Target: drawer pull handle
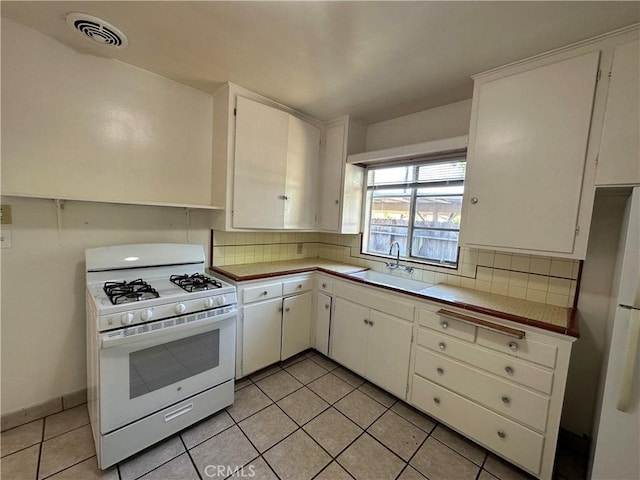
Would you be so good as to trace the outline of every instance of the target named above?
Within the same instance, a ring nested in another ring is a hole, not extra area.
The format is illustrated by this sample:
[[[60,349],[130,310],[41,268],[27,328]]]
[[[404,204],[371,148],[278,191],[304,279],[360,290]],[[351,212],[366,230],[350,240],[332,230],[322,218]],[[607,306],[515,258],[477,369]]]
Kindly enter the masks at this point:
[[[330,305],[329,304],[325,304],[325,309],[329,309],[330,307]]]
[[[516,351],[518,350],[519,346],[517,342],[512,341],[511,343],[510,341],[508,345],[511,350]]]
[[[300,284],[296,287],[299,289],[301,289],[303,285],[301,284]]]
[[[326,288],[327,286],[327,284],[326,283],[322,283],[322,288]]]
[[[502,396],[501,399],[501,400],[505,405],[509,405],[511,404],[511,400],[510,397],[506,396]]]
[[[433,400],[436,405],[440,405],[440,399],[438,397],[434,397]]]
[[[374,325],[374,322],[370,320],[369,321],[369,325],[372,326]]]
[[[289,306],[288,308],[287,306],[284,310],[286,311],[284,312],[289,312],[290,310]]]
[[[444,342],[440,342],[438,345],[440,349],[444,351],[445,349],[446,351],[446,344]]]
[[[468,324],[491,331],[497,332],[508,336],[520,339],[525,337],[526,332],[501,325],[462,314],[443,309],[439,309],[437,313],[439,316],[462,322]]]
[[[369,320],[367,319],[365,319],[363,320],[365,324],[369,324]]]
[[[266,296],[267,294],[268,296],[268,290],[267,292],[266,290],[262,292],[262,295]]]
[[[497,430],[497,435],[502,439],[506,438],[506,436],[507,436],[505,432],[501,430],[499,430],[498,432]]]
[[[441,321],[440,324],[443,329],[447,329],[449,325],[447,324],[449,323],[445,321]]]
[[[505,367],[505,371],[508,375],[512,375],[514,374],[514,370],[513,367],[509,366],[507,366]]]
[[[444,369],[440,367],[439,366],[436,370],[438,374],[442,376],[443,374],[444,376]]]
[[[194,405],[195,404],[191,403],[177,409],[172,412],[168,413],[164,416],[165,422],[168,422],[182,415],[187,413],[193,409]]]

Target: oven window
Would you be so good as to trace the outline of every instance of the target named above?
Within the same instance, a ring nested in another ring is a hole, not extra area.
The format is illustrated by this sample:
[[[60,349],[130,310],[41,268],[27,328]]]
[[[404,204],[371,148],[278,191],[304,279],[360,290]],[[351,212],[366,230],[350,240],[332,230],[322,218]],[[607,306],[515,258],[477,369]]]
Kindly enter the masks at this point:
[[[218,366],[219,362],[220,330],[215,330],[130,353],[129,357],[130,385],[130,399],[132,399],[175,383]]]

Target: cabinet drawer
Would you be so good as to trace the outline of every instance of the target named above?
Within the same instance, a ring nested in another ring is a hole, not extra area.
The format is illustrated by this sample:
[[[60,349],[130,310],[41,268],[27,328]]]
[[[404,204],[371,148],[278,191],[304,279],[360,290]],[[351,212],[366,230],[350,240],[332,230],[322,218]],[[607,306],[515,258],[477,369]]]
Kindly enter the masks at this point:
[[[416,354],[415,373],[473,400],[527,425],[541,432],[545,432],[550,398],[533,392],[456,361],[422,348],[418,348]]]
[[[454,339],[446,335],[423,328],[419,328],[417,344],[485,370],[511,381],[524,385],[546,394],[550,394],[552,389],[554,373],[513,357],[494,352],[471,344]]]
[[[542,365],[552,368],[555,368],[556,361],[557,347],[552,345],[537,342],[527,338],[518,339],[496,332],[480,329],[477,336],[477,344],[484,346],[491,349],[505,353]]]
[[[531,472],[535,474],[539,474],[544,437],[537,433],[481,406],[414,374],[413,387],[411,401],[417,407],[461,432],[490,449]]]
[[[276,283],[259,285],[259,286],[245,288],[243,291],[243,303],[250,303],[258,301],[282,296],[282,285],[281,281]]]
[[[474,342],[476,333],[476,327],[467,323],[444,317],[442,317],[436,313],[426,310],[420,310],[420,315],[419,320],[421,325],[436,331],[442,332],[447,334],[470,342]]]
[[[333,293],[334,286],[334,282],[326,278],[322,277],[323,278],[318,278],[317,283],[317,287],[319,291],[331,294]]]
[[[308,291],[313,289],[313,280],[310,276],[306,278],[300,278],[286,281],[282,282],[283,294],[288,295]]]

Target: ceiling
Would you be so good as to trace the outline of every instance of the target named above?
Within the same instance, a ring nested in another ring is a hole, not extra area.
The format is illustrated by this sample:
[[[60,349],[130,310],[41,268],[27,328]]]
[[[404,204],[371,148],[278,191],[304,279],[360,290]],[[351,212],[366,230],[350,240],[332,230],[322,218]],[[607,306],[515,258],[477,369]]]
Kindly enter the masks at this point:
[[[109,56],[209,92],[230,81],[321,120],[328,120],[346,114],[371,123],[470,98],[473,92],[470,75],[640,21],[640,2],[572,2],[556,1],[534,2],[493,2],[475,1],[407,2],[401,1],[367,2],[313,1],[295,2],[77,1],[67,2],[1,1],[2,16],[34,28],[84,53]],[[69,12],[82,12],[97,16],[121,29],[129,39],[128,49],[114,50],[89,42],[66,25],[65,15]]]

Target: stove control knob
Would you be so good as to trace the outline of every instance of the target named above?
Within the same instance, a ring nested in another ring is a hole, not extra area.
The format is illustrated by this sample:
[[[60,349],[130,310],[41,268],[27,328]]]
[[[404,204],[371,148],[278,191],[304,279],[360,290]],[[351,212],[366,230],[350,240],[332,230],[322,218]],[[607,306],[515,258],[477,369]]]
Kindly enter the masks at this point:
[[[134,317],[134,314],[130,312],[126,312],[128,313],[124,313],[121,317],[121,323],[124,325],[131,325],[133,321]]]
[[[218,305],[223,305],[225,302],[225,297],[223,296],[218,296],[216,301]]]
[[[186,307],[184,303],[179,303],[175,305],[174,309],[175,313],[180,314],[184,313],[186,311]]]
[[[205,308],[209,308],[213,307],[214,303],[214,302],[213,298],[209,297],[210,298],[205,299],[204,306],[205,304]]]
[[[153,311],[150,309],[145,309],[141,314],[141,319],[144,321],[148,321],[152,319],[153,315]]]

